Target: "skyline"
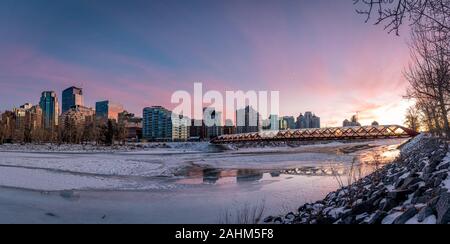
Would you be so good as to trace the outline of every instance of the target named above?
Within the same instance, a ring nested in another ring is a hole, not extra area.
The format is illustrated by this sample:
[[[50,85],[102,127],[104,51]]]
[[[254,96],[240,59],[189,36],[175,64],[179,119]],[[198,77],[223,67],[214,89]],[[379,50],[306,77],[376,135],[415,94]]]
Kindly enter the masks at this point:
[[[356,14],[352,1],[279,1],[275,4],[269,1],[221,2],[193,1],[185,3],[175,1],[161,2],[136,1],[127,4],[116,1],[44,1],[28,2],[5,0],[0,5],[0,53],[0,110],[3,111],[27,102],[37,103],[39,95],[43,90],[55,90],[60,98],[63,89],[73,85],[84,87],[86,105],[93,107],[96,101],[109,100],[116,101],[115,97],[120,97],[119,101],[127,110],[136,114],[142,114],[142,108],[160,104],[172,110],[170,95],[177,90],[191,91],[194,82],[202,82],[207,90],[280,90],[280,116],[292,115],[296,116],[302,111],[313,111],[323,117],[323,126],[339,126],[343,120],[358,112],[362,123],[369,124],[374,120],[384,124],[402,124],[407,104],[402,98],[405,92],[406,83],[401,72],[408,65],[409,51],[405,40],[410,36],[404,31],[400,37],[386,34],[382,27],[364,23],[364,17]]]

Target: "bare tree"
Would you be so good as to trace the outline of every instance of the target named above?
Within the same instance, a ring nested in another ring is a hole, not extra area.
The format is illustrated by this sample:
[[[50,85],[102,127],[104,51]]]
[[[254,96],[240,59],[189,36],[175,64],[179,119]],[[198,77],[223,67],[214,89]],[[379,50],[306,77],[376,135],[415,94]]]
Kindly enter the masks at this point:
[[[407,112],[405,118],[405,124],[408,128],[417,132],[418,131],[419,131],[420,126],[419,117],[419,113],[416,107],[415,106],[411,106],[411,107],[407,109]]]
[[[411,52],[412,62],[405,73],[405,77],[409,81],[410,85],[407,91],[407,97],[416,99],[419,103],[419,107],[423,109],[430,120],[434,120],[434,124],[439,130],[442,123],[442,131],[446,136],[450,136],[450,128],[448,116],[449,111],[450,81],[450,70],[449,39],[446,33],[442,31],[424,31],[422,27],[418,26],[412,30],[412,37]],[[433,121],[429,121],[429,125]]]
[[[0,145],[3,144],[5,137],[5,126],[2,120],[1,119],[0,117]]]
[[[415,105],[420,114],[419,119],[421,123],[422,128],[431,133],[437,135],[442,131],[442,123],[438,113],[437,108],[436,102],[430,99],[426,99],[420,98],[416,100],[416,105]]]
[[[355,5],[357,6],[357,13],[361,14],[366,16],[366,22],[369,22],[373,18],[375,18],[374,24],[384,24],[389,33],[394,32],[398,35],[400,27],[407,21],[411,25],[419,25],[428,30],[432,29],[450,32],[450,0],[353,0]]]

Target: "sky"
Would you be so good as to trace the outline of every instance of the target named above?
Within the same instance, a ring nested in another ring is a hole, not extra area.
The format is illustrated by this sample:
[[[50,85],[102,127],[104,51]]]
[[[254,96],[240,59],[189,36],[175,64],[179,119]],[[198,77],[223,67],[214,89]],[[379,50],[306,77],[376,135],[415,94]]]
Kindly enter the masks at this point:
[[[128,111],[141,115],[144,107],[162,105],[171,108],[175,106],[170,101],[172,93],[178,90],[193,91],[194,82],[203,82],[203,90],[232,91],[241,90],[280,91],[280,114],[296,116],[310,110],[321,117],[322,126],[340,126],[344,120],[357,112],[363,125],[376,120],[381,124],[403,124],[405,110],[410,102],[403,100],[407,83],[401,74],[409,63],[408,34],[405,30],[400,36],[390,35],[380,26],[365,23],[365,17],[357,14],[352,0],[166,0],[162,1],[142,0],[1,0],[0,5],[0,112],[28,102],[37,104],[42,90],[55,90],[60,96],[63,89],[73,85],[83,87],[86,105],[95,107],[95,102],[108,99],[123,104]]]

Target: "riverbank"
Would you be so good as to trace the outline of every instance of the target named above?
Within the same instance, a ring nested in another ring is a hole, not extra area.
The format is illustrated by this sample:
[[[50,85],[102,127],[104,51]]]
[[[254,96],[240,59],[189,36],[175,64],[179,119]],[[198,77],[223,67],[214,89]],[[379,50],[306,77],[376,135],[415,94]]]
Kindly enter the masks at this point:
[[[450,186],[449,172],[450,156],[447,143],[439,139],[421,135],[402,146],[398,159],[378,170],[372,174],[350,185],[329,194],[322,200],[312,203],[308,203],[301,206],[296,213],[291,212],[283,216],[274,217],[270,216],[265,219],[265,223],[298,224],[423,224],[446,224],[450,222],[450,194],[448,193]]]

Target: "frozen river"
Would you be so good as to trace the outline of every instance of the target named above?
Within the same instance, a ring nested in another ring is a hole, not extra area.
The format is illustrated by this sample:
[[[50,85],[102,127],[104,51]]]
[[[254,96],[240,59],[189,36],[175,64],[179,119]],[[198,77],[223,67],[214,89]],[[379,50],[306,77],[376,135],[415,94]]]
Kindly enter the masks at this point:
[[[303,203],[318,200],[341,186],[365,176],[384,164],[390,162],[398,153],[397,146],[405,140],[381,140],[368,142],[348,143],[335,143],[297,147],[261,148],[234,150],[218,150],[213,146],[203,143],[174,148],[127,152],[44,152],[39,150],[0,148],[0,223],[210,223],[233,222],[236,216],[245,211],[264,208],[264,215],[276,215],[294,210]]]

